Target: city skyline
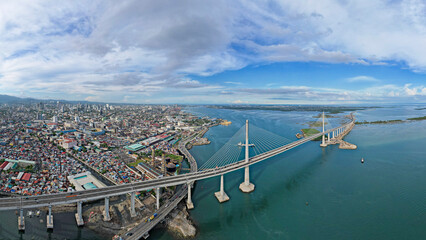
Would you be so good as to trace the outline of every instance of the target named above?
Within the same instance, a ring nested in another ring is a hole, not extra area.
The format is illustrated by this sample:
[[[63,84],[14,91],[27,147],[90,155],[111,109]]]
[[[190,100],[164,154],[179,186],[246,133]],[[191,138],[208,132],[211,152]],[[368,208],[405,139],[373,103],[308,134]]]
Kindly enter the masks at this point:
[[[195,2],[191,1],[147,2],[132,1],[116,2],[72,2],[64,3],[35,1],[28,2],[0,2],[0,94],[45,99],[82,100],[100,102],[133,103],[236,104],[356,104],[413,103],[426,102],[426,88],[424,82],[426,70],[426,50],[422,45],[426,40],[426,5],[420,1],[323,1],[319,2],[301,1],[288,1],[255,3],[243,1],[211,1]]]

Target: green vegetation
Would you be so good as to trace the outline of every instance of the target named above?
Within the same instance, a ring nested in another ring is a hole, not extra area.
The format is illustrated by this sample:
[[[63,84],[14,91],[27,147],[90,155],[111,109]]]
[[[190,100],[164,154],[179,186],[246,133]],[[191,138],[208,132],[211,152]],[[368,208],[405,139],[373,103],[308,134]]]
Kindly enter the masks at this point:
[[[197,118],[199,119],[194,119],[186,121],[189,125],[194,126],[203,126],[201,125],[206,124],[210,122],[210,120],[202,118]]]
[[[315,121],[317,122],[312,121],[312,122],[307,123],[309,124],[309,127],[322,127],[322,122],[320,121]],[[324,125],[326,125],[329,123],[325,122]]]
[[[162,156],[164,152],[162,151],[164,150],[158,149],[156,150],[155,151],[155,156]]]
[[[302,129],[302,131],[306,137],[307,137],[311,136],[320,132],[319,130],[311,128],[306,128],[308,129]]]
[[[354,123],[358,125],[367,124],[387,124],[396,123],[400,123],[407,122],[404,120],[380,120],[376,121],[370,121],[372,122],[364,121],[360,122],[356,122]],[[408,118],[407,121],[415,121],[426,120],[426,116],[421,116],[423,117]]]
[[[328,114],[324,114],[325,119],[326,118],[337,118],[337,116],[330,115]],[[322,115],[322,113],[318,113],[320,114],[313,116],[313,118],[322,118],[323,113]]]
[[[182,156],[178,155],[171,154],[167,154],[166,157],[168,157],[173,160],[177,160],[180,161],[184,158]]]
[[[426,116],[422,116],[424,117],[409,118],[407,120],[419,121],[420,120],[426,120]]]
[[[136,167],[139,163],[143,162],[147,162],[146,161],[145,159],[139,159],[134,162],[126,164],[130,167]]]
[[[0,159],[0,165],[2,162],[3,164],[5,160],[4,159]]]
[[[364,120],[363,122],[356,122],[354,123],[358,125],[367,124],[384,124],[397,123],[401,123],[405,121],[401,120],[385,120],[373,121],[369,122]]]
[[[308,137],[318,133],[320,133],[320,131],[316,129],[310,128],[306,128],[308,129],[302,129],[302,131],[305,137]],[[321,137],[317,137],[319,138],[315,138],[314,141],[318,141],[321,140]]]

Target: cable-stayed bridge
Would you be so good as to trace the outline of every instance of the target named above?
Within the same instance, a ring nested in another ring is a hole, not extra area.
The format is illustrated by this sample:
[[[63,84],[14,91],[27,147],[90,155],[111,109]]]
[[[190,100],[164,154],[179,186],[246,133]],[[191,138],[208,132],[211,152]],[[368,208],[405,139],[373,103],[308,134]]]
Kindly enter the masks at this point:
[[[191,189],[194,181],[220,176],[221,177],[220,186],[220,191],[215,193],[219,202],[230,200],[224,191],[224,175],[228,173],[242,169],[245,171],[244,180],[240,185],[240,190],[247,193],[253,191],[255,187],[250,181],[249,170],[249,166],[267,159],[287,151],[303,144],[309,141],[322,137],[321,147],[326,147],[328,142],[346,135],[354,127],[354,118],[352,117],[350,122],[337,127],[331,128],[330,124],[326,130],[325,123],[325,118],[323,113],[322,122],[323,131],[301,139],[296,141],[292,141],[288,139],[254,126],[250,126],[250,132],[252,137],[249,138],[249,124],[247,119],[246,125],[236,132],[230,140],[210,158],[197,169],[196,166],[194,172],[175,176],[171,176],[150,180],[89,190],[36,196],[2,198],[0,202],[0,210],[7,210],[20,209],[20,216],[18,219],[18,224],[24,227],[23,216],[23,209],[49,206],[48,224],[51,216],[51,206],[64,204],[77,203],[77,207],[76,220],[78,225],[83,225],[82,212],[82,202],[105,199],[105,217],[109,216],[109,198],[115,196],[127,194],[131,194],[131,213],[135,216],[135,192],[187,184],[187,205],[189,209],[193,208],[191,196]],[[195,161],[191,155],[189,159]],[[190,154],[186,150],[185,155]],[[328,136],[327,141],[324,136]],[[194,170],[193,166],[190,167]]]

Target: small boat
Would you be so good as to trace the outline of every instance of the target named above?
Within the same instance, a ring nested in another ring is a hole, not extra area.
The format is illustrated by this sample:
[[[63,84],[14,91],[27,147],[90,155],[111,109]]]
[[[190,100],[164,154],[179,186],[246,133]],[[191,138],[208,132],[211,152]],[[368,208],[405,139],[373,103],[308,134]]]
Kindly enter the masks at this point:
[[[33,211],[28,211],[27,216],[31,218],[33,215]]]
[[[364,158],[362,158],[361,161],[361,163],[364,163]]]
[[[39,217],[40,217],[40,212],[41,214],[40,210],[37,210],[36,212],[36,216]]]

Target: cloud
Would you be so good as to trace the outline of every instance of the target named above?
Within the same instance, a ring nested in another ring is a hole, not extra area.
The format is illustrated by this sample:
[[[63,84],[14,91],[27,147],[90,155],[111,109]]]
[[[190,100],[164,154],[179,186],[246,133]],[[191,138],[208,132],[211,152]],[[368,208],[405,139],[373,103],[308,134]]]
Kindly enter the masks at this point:
[[[357,77],[346,78],[347,82],[353,83],[364,82],[379,82],[381,81],[373,77],[369,76],[355,76]]]
[[[227,81],[223,83],[227,84],[240,85],[244,83],[240,82],[235,82],[231,81]]]
[[[46,94],[61,94],[73,99],[76,93],[100,97],[105,100],[114,95],[120,102],[128,92],[149,96],[155,93],[168,92],[178,89],[202,89],[208,94],[217,91],[230,96],[228,89],[221,88],[215,83],[205,83],[197,76],[210,76],[228,70],[238,70],[249,65],[266,64],[274,62],[314,62],[373,65],[396,64],[421,73],[426,72],[426,49],[423,45],[426,40],[426,7],[424,1],[373,1],[367,0],[347,1],[327,0],[316,2],[306,0],[296,1],[270,1],[266,2],[210,0],[200,2],[185,0],[177,2],[172,0],[160,1],[95,1],[49,2],[36,0],[31,2],[17,1],[4,1],[0,3],[0,90],[4,92],[42,92]],[[257,89],[258,94],[290,94],[308,97],[312,94],[322,95],[322,91],[288,88],[275,90],[271,89]],[[390,91],[385,95],[424,96],[424,88],[408,86]],[[346,80],[350,82],[378,82],[375,78],[367,76],[357,76]],[[257,94],[248,88],[235,91],[239,93]],[[240,85],[236,82],[228,81],[224,84]],[[186,94],[196,95],[199,93],[186,91]]]

